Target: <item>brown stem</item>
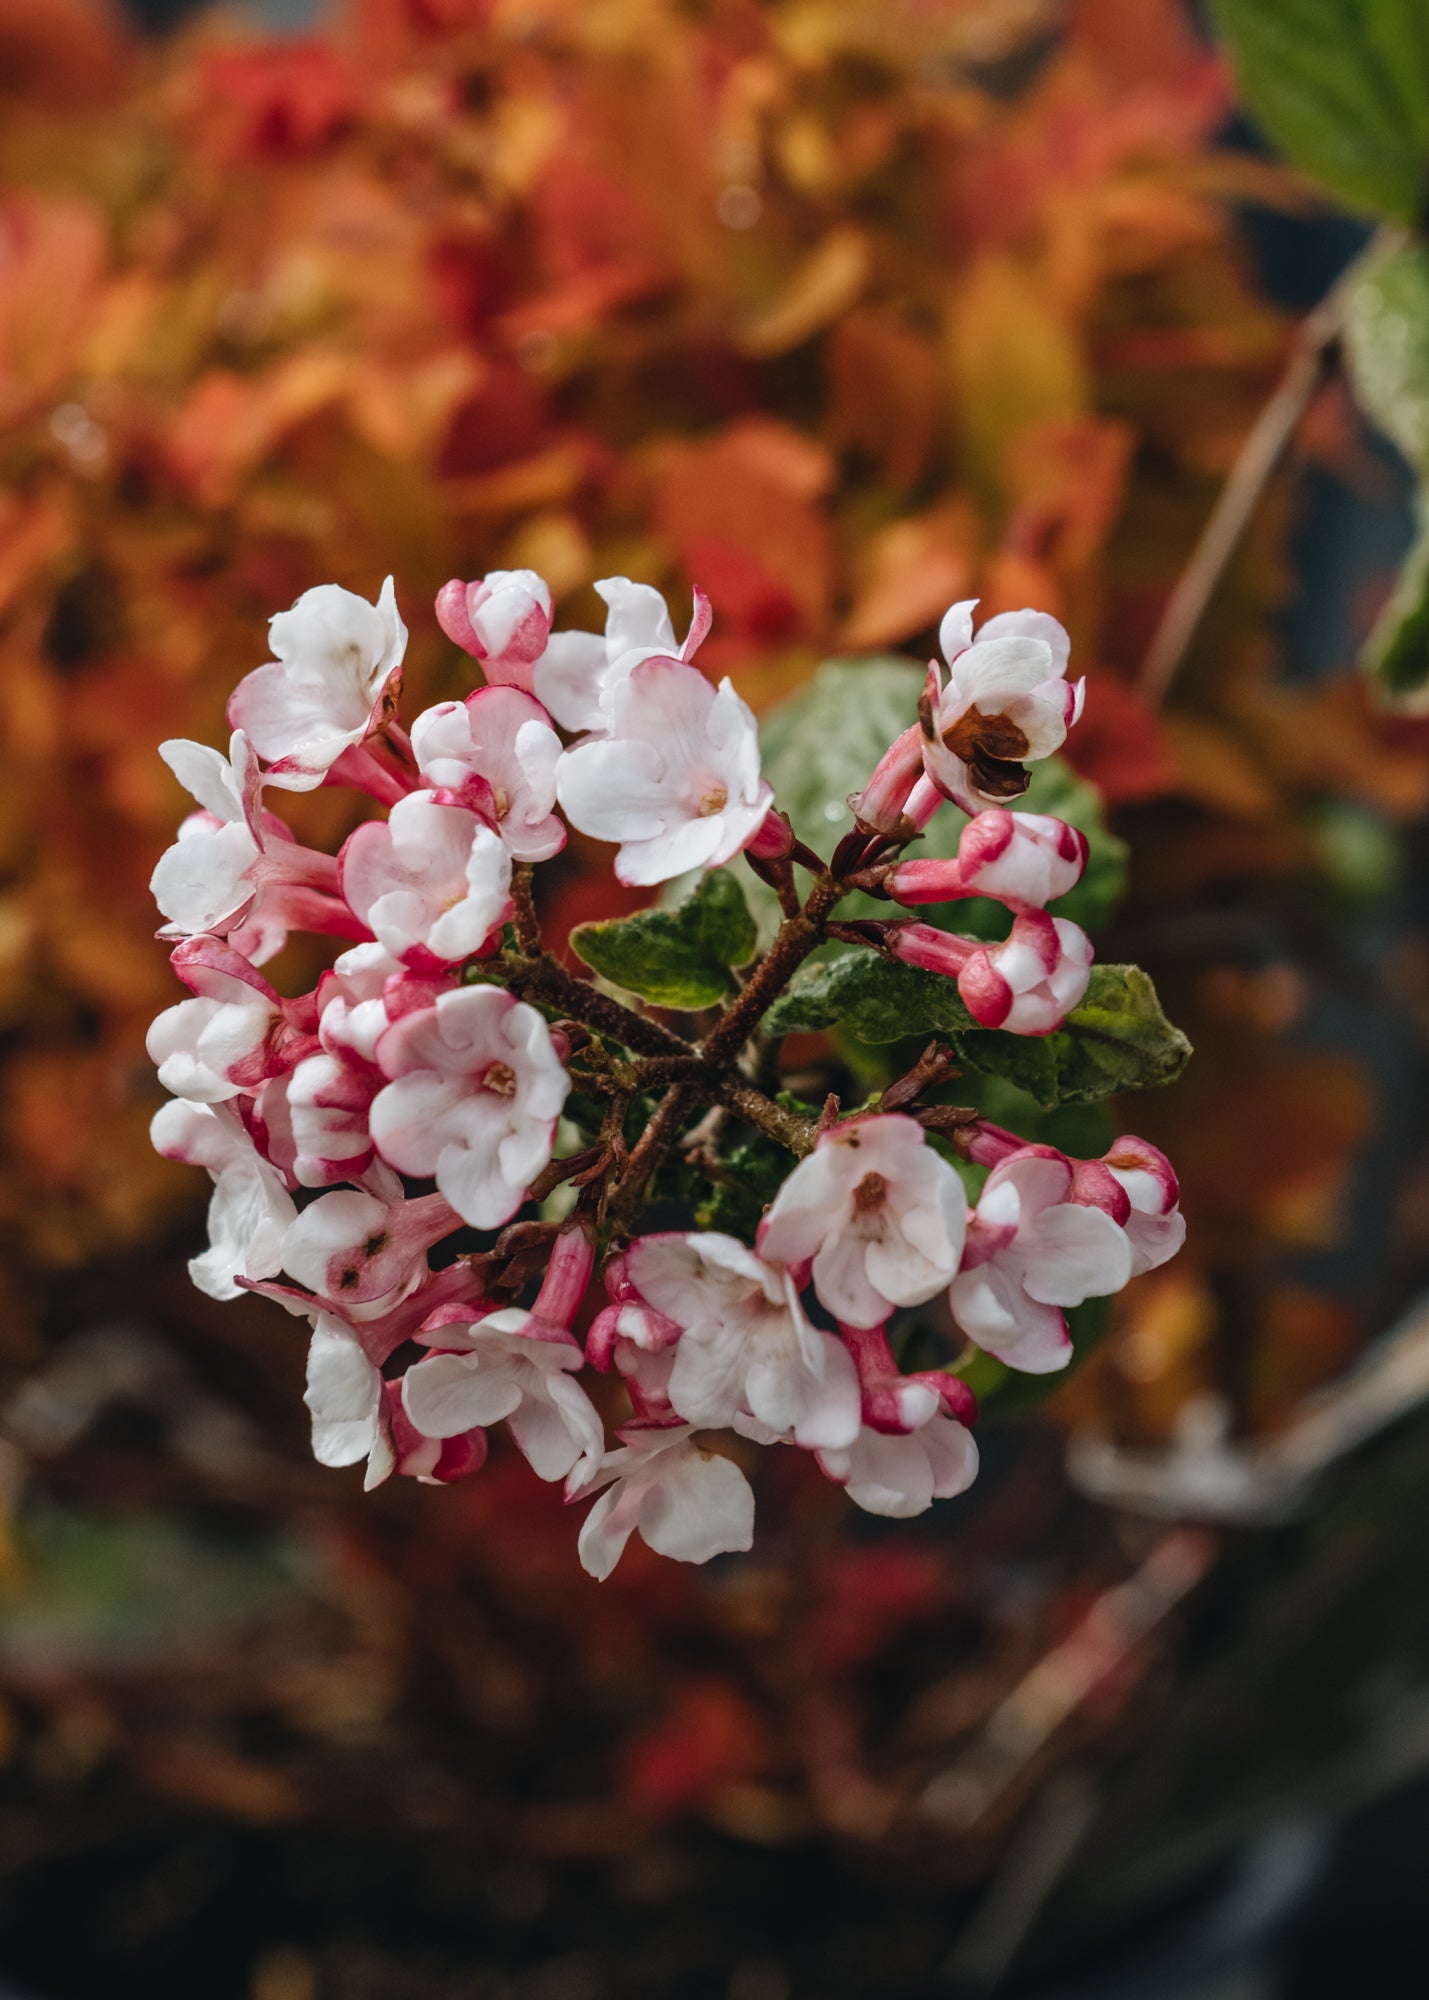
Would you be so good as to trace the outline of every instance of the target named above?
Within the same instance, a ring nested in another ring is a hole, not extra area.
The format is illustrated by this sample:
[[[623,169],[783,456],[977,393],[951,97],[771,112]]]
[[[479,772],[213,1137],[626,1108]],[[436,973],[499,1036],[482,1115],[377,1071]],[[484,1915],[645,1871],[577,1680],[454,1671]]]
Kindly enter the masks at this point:
[[[1280,381],[1258,415],[1162,615],[1141,667],[1138,684],[1152,706],[1160,705],[1182,665],[1204,615],[1265,488],[1289,446],[1306,409],[1334,368],[1350,293],[1361,279],[1368,258],[1378,257],[1395,238],[1395,231],[1381,230],[1364,254],[1352,263],[1301,326]]]
[[[628,1047],[644,1054],[694,1054],[692,1045],[681,1036],[597,990],[590,982],[574,977],[548,955],[535,958],[517,958],[507,955],[492,961],[486,970],[519,997],[543,1001]]]
[[[632,1151],[611,1195],[607,1213],[613,1230],[626,1234],[638,1211],[644,1189],[677,1137],[692,1091],[689,1083],[677,1082],[668,1089]]]
[[[812,1150],[818,1131],[816,1122],[779,1105],[752,1086],[733,1078],[722,1078],[713,1083],[711,1089],[718,1102],[743,1120],[801,1157]]]
[[[513,867],[511,881],[511,893],[515,931],[521,951],[528,957],[539,957],[542,949],[541,931],[534,901],[532,864],[522,862]]]
[[[738,997],[701,1046],[705,1062],[720,1068],[736,1057],[757,1024],[800,965],[823,940],[827,915],[845,892],[843,883],[825,874],[814,884],[803,912],[786,919],[769,950]]]

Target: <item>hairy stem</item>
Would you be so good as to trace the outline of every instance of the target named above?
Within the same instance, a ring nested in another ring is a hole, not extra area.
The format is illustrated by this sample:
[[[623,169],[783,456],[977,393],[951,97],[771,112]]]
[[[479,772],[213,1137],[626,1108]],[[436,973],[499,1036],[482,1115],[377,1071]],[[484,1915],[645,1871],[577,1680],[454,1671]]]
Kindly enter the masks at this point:
[[[533,886],[533,869],[531,863],[517,863],[512,871],[511,888],[514,926],[521,951],[529,958],[539,957],[542,949],[541,929],[535,908]]]

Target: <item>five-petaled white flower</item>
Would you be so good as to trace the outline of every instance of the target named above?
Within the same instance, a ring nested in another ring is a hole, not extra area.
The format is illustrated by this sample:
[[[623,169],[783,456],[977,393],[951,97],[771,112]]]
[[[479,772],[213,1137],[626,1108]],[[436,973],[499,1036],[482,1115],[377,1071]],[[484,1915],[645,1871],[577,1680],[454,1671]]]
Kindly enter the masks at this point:
[[[610,1576],[632,1533],[637,1531],[651,1550],[676,1560],[703,1564],[717,1554],[747,1550],[753,1539],[754,1495],[742,1472],[731,1461],[694,1444],[688,1425],[646,1427],[636,1422],[621,1428],[622,1446],[607,1453],[593,1479],[567,1482],[568,1501],[599,1493],[581,1528],[578,1546],[582,1566],[599,1581]]]
[[[556,764],[561,752],[561,742],[539,702],[514,686],[495,686],[478,690],[461,702],[446,702],[424,712],[412,726],[411,741],[424,784],[489,818],[514,859],[532,863],[548,859],[565,845],[566,831],[556,814]]]
[[[640,662],[654,657],[690,661],[710,628],[710,606],[703,592],[695,591],[693,618],[684,643],[678,646],[665,600],[654,588],[619,576],[598,580],[594,587],[609,607],[603,636],[582,631],[553,632],[533,671],[533,691],[562,728],[574,734],[604,734],[610,727],[609,702],[615,686]]]
[[[923,1303],[949,1284],[959,1265],[967,1222],[966,1196],[956,1171],[927,1144],[923,1130],[909,1117],[894,1113],[849,1120],[829,1128],[784,1182],[759,1228],[758,1243],[762,1256],[790,1268],[801,1281],[811,1278],[818,1300],[841,1322],[866,1327],[884,1322],[897,1307]]]
[[[842,1342],[808,1322],[791,1275],[722,1233],[668,1233],[637,1238],[627,1253],[628,1276],[642,1299],[681,1329],[668,1384],[669,1403],[680,1417],[700,1427],[716,1428],[732,1424],[763,1441],[786,1437],[804,1447],[846,1444],[858,1433],[859,1395],[856,1371]]]
[[[260,1153],[231,1103],[201,1104],[175,1099],[161,1107],[151,1122],[151,1141],[159,1154],[206,1168],[215,1184],[208,1211],[209,1249],[189,1262],[189,1273],[197,1288],[217,1300],[240,1296],[239,1278],[264,1279],[281,1270],[283,1243],[297,1213],[283,1175]]]
[[[228,704],[230,725],[246,732],[258,755],[266,761],[265,782],[280,789],[307,790],[319,785],[343,752],[361,744],[394,711],[408,634],[397,609],[392,577],[386,578],[376,605],[335,584],[320,585],[303,593],[291,609],[272,617],[268,633],[274,660],[246,675]]]
[[[441,994],[433,1005],[405,1015],[386,1031],[376,1047],[379,1062],[389,1081],[372,1103],[371,1132],[380,1155],[403,1174],[435,1177],[437,1187],[467,1223],[479,1228],[497,1228],[515,1214],[533,1177],[549,1162],[556,1122],[571,1085],[545,1021],[534,1008],[492,986],[473,986]]]
[[[441,804],[431,790],[416,791],[394,805],[386,822],[370,821],[358,827],[345,843],[338,860],[339,881],[348,905],[382,945],[412,971],[435,975],[468,957],[494,947],[499,928],[510,913],[511,854],[494,830],[465,806]]]
[[[405,1411],[420,1434],[433,1439],[449,1439],[506,1420],[515,1441],[540,1479],[551,1481],[572,1478],[578,1485],[596,1474],[605,1446],[601,1420],[573,1373],[584,1365],[584,1351],[570,1333],[520,1308],[504,1308],[473,1322],[449,1308],[418,1339],[436,1351],[407,1369],[403,1393]]]
[[[938,1408],[919,1428],[892,1434],[865,1426],[849,1448],[819,1451],[819,1466],[831,1480],[844,1487],[855,1504],[867,1512],[897,1518],[910,1518],[925,1512],[936,1498],[951,1498],[969,1488],[976,1476],[979,1461],[976,1443],[964,1425]]]
[[[557,767],[557,794],[571,824],[593,837],[619,843],[614,872],[626,885],[653,885],[693,869],[713,867],[733,859],[760,830],[774,794],[761,776],[755,717],[726,678],[716,690],[695,667],[655,656],[635,666],[615,687],[609,698],[609,735],[566,750]]]
[[[1032,1145],[1011,1153],[989,1174],[969,1227],[962,1268],[949,1290],[953,1319],[975,1343],[1014,1369],[1035,1374],[1055,1372],[1070,1361],[1072,1349],[1063,1308],[1122,1290],[1132,1270],[1132,1251],[1126,1232],[1102,1207],[1072,1201],[1074,1174],[1068,1159],[1050,1148]]]

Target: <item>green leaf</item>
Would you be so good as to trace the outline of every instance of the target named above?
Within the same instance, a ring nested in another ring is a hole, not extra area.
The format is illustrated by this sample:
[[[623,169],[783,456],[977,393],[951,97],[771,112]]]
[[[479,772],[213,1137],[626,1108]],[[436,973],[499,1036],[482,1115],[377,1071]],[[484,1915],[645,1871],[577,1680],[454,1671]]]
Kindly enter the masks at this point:
[[[1429,14],[1422,0],[1213,0],[1215,16],[1229,45],[1245,104],[1292,162],[1348,204],[1413,225],[1422,220],[1429,197]]]
[[[1347,361],[1357,397],[1374,421],[1391,437],[1424,477],[1429,477],[1429,250],[1405,248],[1378,252],[1366,259],[1362,273],[1349,289],[1345,312],[1345,344]]]
[[[1043,1106],[1096,1102],[1122,1091],[1160,1086],[1178,1077],[1191,1053],[1187,1038],[1165,1019],[1150,978],[1136,966],[1094,966],[1085,1001],[1052,1036],[1026,1037],[977,1027],[949,978],[882,959],[872,952],[856,952],[810,969],[770,1011],[765,1027],[776,1035],[835,1027],[865,1042],[884,1043],[937,1031],[949,1037],[968,1067],[1006,1079]]]
[[[1378,680],[1388,696],[1400,698],[1417,695],[1429,684],[1429,518],[1403,566],[1394,592],[1378,618],[1362,652],[1361,665]],[[1420,513],[1429,516],[1429,496],[1421,496]]]
[[[674,910],[652,909],[627,918],[581,925],[572,933],[571,944],[585,963],[619,986],[661,1006],[691,1011],[717,1004],[734,985],[730,968],[747,963],[755,953],[758,933],[739,884],[726,869],[706,873],[693,893]]]

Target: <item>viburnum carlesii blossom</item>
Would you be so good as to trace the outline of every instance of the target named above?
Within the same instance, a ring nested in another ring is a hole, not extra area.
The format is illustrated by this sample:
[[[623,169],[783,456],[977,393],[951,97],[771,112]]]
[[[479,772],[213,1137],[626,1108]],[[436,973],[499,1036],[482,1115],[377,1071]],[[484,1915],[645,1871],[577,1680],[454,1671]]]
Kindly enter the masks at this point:
[[[324,1194],[309,1204],[287,1230],[281,1249],[281,1267],[310,1293],[339,1302],[344,1313],[359,1317],[376,1317],[392,1309],[427,1278],[426,1251],[459,1226],[459,1218],[440,1194],[404,1201],[396,1177],[390,1177],[395,1191],[390,1199],[358,1189],[344,1189]]]
[[[1121,1224],[1131,1245],[1133,1277],[1160,1266],[1178,1252],[1186,1236],[1186,1221],[1179,1208],[1179,1183],[1167,1156],[1149,1142],[1130,1135],[1120,1136],[1100,1163],[1126,1193],[1130,1211]]]
[[[862,1510],[887,1517],[910,1518],[924,1513],[935,1499],[954,1497],[969,1488],[976,1476],[979,1462],[976,1441],[961,1422],[939,1409],[916,1428],[900,1433],[888,1433],[865,1426],[849,1448],[819,1451],[818,1461],[827,1478],[844,1487],[850,1497]]]
[[[354,913],[384,947],[414,972],[434,975],[469,957],[495,948],[501,926],[510,914],[511,854],[489,825],[465,807],[441,803],[430,789],[412,793],[393,806],[386,822],[372,821],[358,827],[345,843],[337,862],[342,892]]]
[[[430,1483],[452,1483],[478,1469],[486,1457],[486,1435],[479,1430],[445,1441],[425,1438],[414,1428],[402,1403],[402,1381],[386,1382],[352,1330],[334,1315],[320,1314],[315,1325],[309,1348],[305,1401],[312,1415],[312,1454],[321,1465],[339,1468],[366,1461],[365,1490],[381,1484],[394,1470]]]
[[[266,1279],[282,1268],[283,1243],[297,1213],[283,1175],[259,1152],[232,1103],[200,1104],[173,1099],[156,1113],[149,1129],[154,1149],[165,1156],[206,1168],[215,1184],[208,1211],[209,1249],[189,1262],[188,1270],[197,1289],[218,1300],[240,1296],[240,1278]]]
[[[519,1448],[542,1480],[587,1479],[598,1469],[604,1449],[604,1425],[574,1374],[585,1361],[580,1343],[565,1329],[518,1307],[501,1309],[473,1323],[455,1307],[439,1314],[417,1338],[435,1352],[406,1371],[403,1392],[405,1410],[419,1434],[444,1440],[505,1420]]]
[[[674,1420],[668,1389],[681,1328],[642,1299],[629,1276],[626,1257],[618,1253],[608,1257],[603,1274],[608,1303],[594,1318],[586,1338],[586,1357],[601,1373],[616,1369],[624,1380],[638,1417]]]
[[[615,685],[639,663],[653,657],[690,661],[708,632],[711,620],[709,602],[702,592],[695,591],[692,621],[684,643],[678,646],[664,597],[652,587],[619,576],[598,580],[594,587],[609,607],[603,635],[574,631],[554,633],[533,671],[533,692],[559,724],[570,733],[605,733],[609,726],[609,698]]]
[[[887,877],[886,886],[896,901],[913,906],[980,896],[992,897],[1017,912],[1039,910],[1069,891],[1081,878],[1089,852],[1085,835],[1052,816],[994,809],[977,814],[963,827],[956,858],[902,860]]]
[[[881,1324],[895,1307],[922,1304],[946,1286],[958,1269],[966,1230],[967,1202],[957,1171],[928,1145],[923,1129],[908,1116],[892,1113],[848,1120],[825,1131],[781,1187],[757,1232],[760,1254],[812,1283],[819,1301],[840,1321],[866,1327]]]
[[[863,1425],[877,1432],[901,1434],[921,1429],[940,1411],[963,1425],[971,1425],[977,1418],[976,1398],[962,1379],[943,1370],[927,1370],[905,1375],[896,1365],[885,1326],[862,1327],[841,1323],[840,1329],[856,1368],[860,1386]]]
[[[931,663],[919,713],[925,771],[941,792],[971,814],[1020,795],[1029,781],[1024,766],[1057,751],[1081,711],[1085,683],[1068,684],[1069,641],[1061,624],[1047,614],[1029,610],[1001,614],[984,622],[974,642],[972,616],[976,599],[954,604],[942,619],[938,640],[949,670],[945,686],[936,662]]]
[[[375,1155],[369,1128],[370,1106],[381,1084],[381,1075],[365,1065],[320,1050],[297,1064],[286,1081],[286,1102],[293,1144],[293,1176],[304,1187],[323,1187],[357,1178],[370,1166]]]
[[[275,660],[246,675],[228,704],[230,726],[244,730],[266,765],[265,782],[282,789],[305,790],[318,786],[344,752],[362,744],[394,712],[408,633],[397,610],[392,577],[386,578],[376,605],[335,584],[320,585],[303,593],[291,609],[271,618],[268,636]]]
[[[187,939],[171,955],[171,965],[195,997],[163,1011],[149,1028],[146,1045],[162,1085],[177,1096],[204,1103],[219,1102],[257,1088],[315,1047],[316,1010],[312,995],[286,1002],[248,961],[216,936]]]
[[[161,756],[203,808],[182,821],[176,842],[162,856],[151,879],[151,891],[166,922],[158,935],[171,938],[224,934],[250,963],[263,963],[283,947],[289,928],[304,928],[350,936],[363,936],[363,927],[336,897],[337,869],[332,857],[299,845],[283,822],[260,807],[261,778],[251,746],[241,731],[234,734],[228,759],[208,746],[177,738],[160,745]]]
[[[1077,925],[1036,910],[1017,915],[1008,938],[997,944],[981,944],[914,921],[890,928],[887,942],[894,956],[906,963],[956,979],[960,996],[981,1026],[1035,1037],[1053,1032],[1082,1000],[1088,986],[1093,955],[1090,940]]]
[[[611,691],[608,736],[566,750],[557,767],[558,797],[572,825],[596,838],[619,843],[614,872],[627,885],[651,886],[692,869],[713,867],[731,860],[761,829],[774,795],[761,777],[755,718],[726,677],[716,690],[695,667],[659,657],[643,660]]]
[[[481,688],[461,702],[446,702],[424,712],[412,726],[411,741],[423,784],[489,817],[514,859],[528,863],[548,859],[564,846],[567,832],[554,811],[556,800],[556,765],[561,752],[561,742],[540,703],[514,686]]]
[[[494,986],[473,986],[442,993],[433,1005],[403,1016],[380,1038],[376,1054],[388,1082],[373,1102],[369,1128],[380,1156],[404,1174],[435,1178],[437,1188],[469,1225],[495,1229],[518,1211],[531,1179],[549,1163],[556,1123],[571,1084],[544,1018],[533,1008]]]
[[[641,1298],[681,1329],[668,1386],[669,1403],[682,1419],[704,1428],[732,1425],[763,1441],[784,1437],[806,1448],[850,1443],[858,1432],[859,1404],[857,1377],[847,1351],[833,1335],[812,1327],[803,1311],[793,1277],[731,1237],[718,1233],[661,1233],[638,1238],[627,1252],[627,1272]]]
[[[533,666],[547,648],[553,605],[549,586],[534,570],[493,571],[473,582],[449,581],[436,596],[435,613],[442,630],[453,642],[482,663],[489,683],[509,685],[530,692]]]
[[[620,1429],[621,1446],[607,1453],[593,1479],[567,1481],[566,1497],[569,1501],[600,1493],[581,1527],[578,1548],[582,1566],[599,1581],[610,1576],[632,1533],[637,1531],[653,1552],[678,1560],[702,1564],[718,1554],[748,1550],[753,1540],[754,1495],[741,1470],[727,1459],[694,1444],[689,1425],[645,1425],[637,1420]]]
[[[1126,1232],[1104,1208],[1075,1200],[1073,1164],[1052,1148],[1030,1144],[1008,1154],[990,1173],[970,1223],[962,1268],[948,1293],[953,1317],[970,1339],[1012,1368],[1034,1374],[1054,1372],[1067,1364],[1073,1352],[1063,1308],[1120,1291],[1132,1271],[1132,1249]]]

